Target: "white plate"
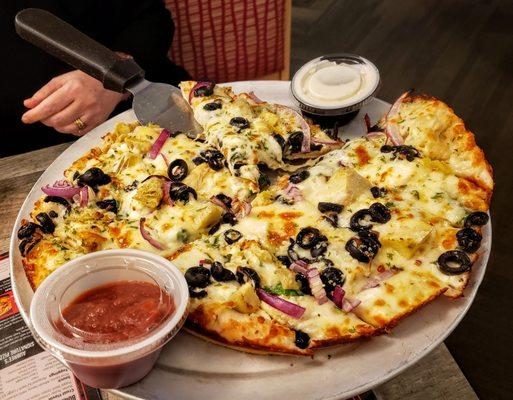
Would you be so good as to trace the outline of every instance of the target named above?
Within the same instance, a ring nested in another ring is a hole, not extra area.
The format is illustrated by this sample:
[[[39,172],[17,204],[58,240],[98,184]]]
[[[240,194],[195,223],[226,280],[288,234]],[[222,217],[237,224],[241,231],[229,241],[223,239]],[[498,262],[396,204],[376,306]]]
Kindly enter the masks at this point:
[[[260,400],[273,399],[342,399],[370,389],[390,379],[422,358],[443,341],[463,318],[471,304],[484,275],[491,246],[491,228],[489,223],[484,229],[483,254],[474,266],[470,282],[463,298],[453,301],[442,297],[405,320],[389,334],[358,343],[320,351],[314,357],[266,356],[247,354],[211,344],[182,331],[164,350],[154,370],[139,383],[113,392],[123,397],[134,399],[202,399],[217,400],[255,398]],[[51,164],[36,183],[23,204],[14,227],[10,248],[14,295],[24,320],[30,326],[28,310],[32,296],[32,292],[24,273],[17,245],[16,233],[22,218],[27,217],[34,203],[41,195],[40,186],[62,178],[62,172],[70,163],[92,147],[99,144],[103,135],[114,128],[116,122],[136,120],[132,111],[127,111],[107,121],[73,144]],[[295,106],[295,102],[290,94],[288,82],[239,82],[232,84],[236,92],[253,90],[262,100]],[[368,113],[373,123],[383,115],[390,105],[380,100],[375,100],[365,107],[362,111],[345,130],[345,136],[358,136],[364,133],[363,114]]]

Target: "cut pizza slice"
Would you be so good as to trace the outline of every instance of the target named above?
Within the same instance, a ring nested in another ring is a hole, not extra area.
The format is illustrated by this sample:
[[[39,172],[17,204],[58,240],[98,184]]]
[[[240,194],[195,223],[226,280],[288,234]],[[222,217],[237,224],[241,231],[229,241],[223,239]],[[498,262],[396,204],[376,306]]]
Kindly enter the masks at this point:
[[[309,354],[313,348],[347,342],[378,333],[352,313],[341,310],[332,301],[318,302],[304,285],[304,279],[297,279],[298,274],[285,266],[256,240],[248,239],[234,228],[228,228],[213,236],[201,239],[182,248],[171,259],[184,273],[188,282],[192,299],[190,321],[195,332],[222,343],[237,347],[243,346],[258,350],[303,354]]]
[[[449,165],[456,175],[469,180],[491,194],[493,187],[492,168],[486,160],[483,152],[476,144],[474,135],[466,129],[464,123],[447,104],[436,98],[424,95],[417,95],[410,93],[405,93],[395,103],[388,114],[378,124],[399,142],[392,144],[413,146],[431,159],[443,161]]]
[[[342,144],[327,136],[319,127],[308,124],[298,112],[285,106],[266,103],[246,94],[234,95],[230,88],[216,85],[190,81],[181,83],[181,87],[184,97],[188,99],[194,111],[195,117],[204,129],[203,135],[207,143],[217,148],[222,152],[233,175],[240,176],[255,182],[261,180],[260,167],[264,166],[273,170],[278,169],[294,170],[299,167],[290,162],[298,158],[313,158]]]

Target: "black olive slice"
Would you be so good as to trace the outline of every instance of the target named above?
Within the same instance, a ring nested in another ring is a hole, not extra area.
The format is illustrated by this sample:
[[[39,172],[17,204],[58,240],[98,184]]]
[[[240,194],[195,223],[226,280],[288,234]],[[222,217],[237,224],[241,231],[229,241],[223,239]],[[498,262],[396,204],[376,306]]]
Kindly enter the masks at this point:
[[[169,193],[169,197],[174,201],[182,201],[185,205],[189,201],[191,195],[195,199],[197,199],[197,195],[196,191],[192,188],[180,182],[171,182]]]
[[[290,239],[290,243],[287,250],[288,257],[293,261],[297,261],[299,259],[299,255],[297,253],[294,249],[295,243],[293,239]]]
[[[394,151],[394,146],[390,145],[383,145],[380,149],[381,152],[384,153],[389,153]]]
[[[388,222],[391,218],[391,215],[390,210],[386,206],[381,203],[374,203],[369,207],[369,211],[372,217],[372,222],[384,223]]]
[[[32,222],[28,222],[20,227],[17,234],[18,239],[22,239],[30,237],[33,235],[38,227],[38,225]]]
[[[235,117],[231,119],[229,123],[233,126],[239,129],[240,130],[246,129],[250,127],[250,123],[249,122],[246,118],[242,117]]]
[[[231,209],[232,205],[232,199],[228,196],[222,193],[219,193],[214,196],[217,200],[218,200],[222,202],[228,209]]]
[[[224,237],[227,244],[232,244],[236,242],[242,238],[242,234],[238,231],[234,229],[229,229],[224,232]]]
[[[379,250],[380,244],[373,236],[365,236],[354,237],[348,240],[345,246],[345,248],[349,253],[352,257],[361,262],[369,262],[371,258],[375,256]]]
[[[297,131],[290,134],[285,144],[285,151],[286,151],[291,154],[300,152],[304,134],[300,131]]]
[[[323,215],[322,218],[328,222],[332,227],[337,228],[338,228],[338,216],[337,214],[332,212],[327,215]]]
[[[481,211],[477,211],[470,214],[465,218],[464,225],[465,227],[482,226],[488,223],[489,219],[489,217],[487,213]]]
[[[310,337],[307,333],[297,330],[295,332],[295,344],[298,348],[303,349],[309,348],[308,347],[310,343]]]
[[[60,205],[64,206],[66,208],[66,212],[69,212],[71,209],[71,205],[65,198],[57,196],[47,196],[44,198],[44,202],[48,203],[49,202],[53,202]]]
[[[343,205],[335,203],[325,202],[319,202],[318,205],[318,210],[322,213],[333,212],[338,213],[342,212],[343,208]]]
[[[196,288],[203,288],[207,287],[210,283],[210,277],[211,275],[210,270],[202,266],[197,266],[189,268],[184,275],[189,287]]]
[[[282,150],[283,151],[285,147],[285,139],[281,135],[277,133],[273,133],[272,136],[280,146],[280,147]]]
[[[322,237],[319,230],[317,228],[309,227],[305,227],[299,231],[296,238],[296,242],[298,246],[304,249],[311,249],[320,239]]]
[[[327,250],[328,244],[328,242],[326,236],[322,235],[317,239],[317,240],[313,247],[310,250],[311,256],[315,258],[319,257],[325,254]]]
[[[289,176],[289,181],[292,183],[296,184],[301,182],[305,180],[309,177],[310,173],[306,170],[303,170],[295,172]]]
[[[226,212],[222,217],[222,221],[223,223],[227,223],[233,226],[234,225],[237,223],[236,215],[230,212]]]
[[[437,262],[439,268],[442,273],[449,275],[456,275],[461,274],[471,269],[472,263],[468,255],[462,251],[458,250],[452,250],[441,254],[438,258]]]
[[[300,289],[302,293],[307,295],[311,295],[311,289],[309,285],[308,279],[304,275],[297,273],[294,280],[300,284]]]
[[[222,108],[222,103],[217,101],[216,101],[205,104],[203,107],[203,109],[207,111],[214,111]]]
[[[199,165],[207,161],[202,157],[201,156],[197,156],[193,158],[192,161],[195,165]]]
[[[237,279],[236,278],[235,274],[231,271],[223,267],[223,266],[220,262],[216,261],[214,262],[213,262],[210,268],[211,273],[212,277],[217,281],[222,282],[232,281]]]
[[[194,90],[194,93],[193,93],[195,97],[203,97],[210,96],[213,94],[215,85],[213,82],[209,82],[208,85],[198,87],[198,88]]]
[[[416,158],[420,157],[420,153],[415,147],[407,145],[399,145],[401,146],[396,146],[394,153],[399,154],[403,156],[408,160],[406,161],[413,161],[415,157]]]
[[[340,270],[334,267],[328,267],[323,270],[320,275],[322,281],[326,290],[330,292],[335,289],[336,286],[343,286],[345,281],[345,277],[344,273]]]
[[[372,194],[374,198],[378,198],[383,197],[387,194],[387,189],[385,188],[381,188],[377,186],[374,186],[370,188],[371,194]]]
[[[212,225],[213,226],[209,229],[208,234],[211,235],[215,234],[219,229],[221,225],[221,222],[217,222],[216,224]]]
[[[237,273],[236,271],[237,281],[241,284],[245,283],[251,280],[256,288],[260,288],[261,281],[259,276],[257,272],[251,268],[247,267],[237,267]]]
[[[282,264],[288,268],[291,264],[291,262],[288,256],[286,255],[278,255],[277,258]]]
[[[124,190],[125,192],[129,192],[136,189],[138,187],[139,183],[139,181],[138,180],[134,180],[131,184],[125,187]]]
[[[111,182],[110,176],[106,174],[99,168],[93,167],[84,172],[83,174],[78,176],[77,180],[78,186],[83,186],[87,185],[94,189],[100,186],[105,185]]]
[[[107,200],[103,200],[96,202],[96,205],[100,208],[114,213],[117,214],[118,210],[118,204],[116,200],[114,199],[105,199]]]
[[[200,152],[200,157],[205,160],[211,169],[215,170],[216,171],[222,169],[223,167],[224,156],[223,155],[220,151],[213,149],[207,149],[207,150]]]
[[[456,233],[457,240],[462,249],[468,253],[472,253],[476,252],[479,248],[482,240],[482,235],[471,228],[463,228]]]
[[[363,209],[356,212],[351,216],[350,221],[350,229],[355,232],[371,229],[373,225],[371,223],[372,219],[373,221],[373,216],[369,209]]]
[[[35,218],[39,223],[42,231],[49,234],[53,233],[55,229],[55,225],[54,223],[47,213],[42,212],[42,213],[37,214]]]
[[[188,166],[186,162],[182,159],[177,159],[170,163],[170,164],[168,168],[168,172],[167,172],[170,179],[174,181],[182,181],[188,174]]]
[[[189,288],[189,294],[191,298],[201,299],[207,296],[207,291],[205,290],[200,290],[190,287]]]
[[[35,246],[41,239],[42,238],[29,237],[31,238],[26,238],[22,240],[19,244],[19,249],[22,256],[26,256]]]

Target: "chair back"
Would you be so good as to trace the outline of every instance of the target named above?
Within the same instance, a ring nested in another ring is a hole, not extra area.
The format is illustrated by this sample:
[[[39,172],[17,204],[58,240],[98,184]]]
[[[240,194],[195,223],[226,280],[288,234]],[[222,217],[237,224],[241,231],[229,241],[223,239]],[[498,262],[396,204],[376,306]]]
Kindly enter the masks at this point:
[[[185,67],[195,80],[207,79],[218,82],[259,79],[289,79],[290,49],[290,22],[291,0],[165,0],[166,5],[171,12],[175,23],[175,35],[169,55],[174,62]]]

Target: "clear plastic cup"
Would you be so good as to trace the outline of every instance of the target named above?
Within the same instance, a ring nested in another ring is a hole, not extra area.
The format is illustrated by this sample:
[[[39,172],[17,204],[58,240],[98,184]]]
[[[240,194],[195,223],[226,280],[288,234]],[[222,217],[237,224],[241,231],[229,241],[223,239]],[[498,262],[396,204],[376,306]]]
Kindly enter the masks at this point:
[[[139,250],[125,249],[127,250],[109,250],[93,253],[73,260],[54,271],[38,288],[31,303],[30,316],[35,332],[36,339],[43,348],[47,350],[72,370],[78,379],[90,386],[100,388],[117,388],[134,383],[149,373],[156,361],[162,348],[181,328],[186,319],[189,299],[188,287],[182,273],[169,261],[157,255]],[[62,312],[75,298],[89,290],[105,284],[120,281],[141,281],[155,284],[170,295],[174,305],[174,311],[165,317],[154,329],[140,336],[126,340],[112,343],[102,342],[100,333],[97,337],[89,333],[87,337],[71,337],[62,333],[57,324],[66,322]]]

